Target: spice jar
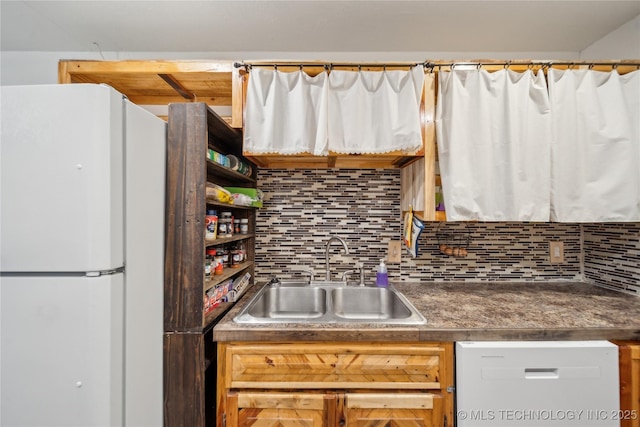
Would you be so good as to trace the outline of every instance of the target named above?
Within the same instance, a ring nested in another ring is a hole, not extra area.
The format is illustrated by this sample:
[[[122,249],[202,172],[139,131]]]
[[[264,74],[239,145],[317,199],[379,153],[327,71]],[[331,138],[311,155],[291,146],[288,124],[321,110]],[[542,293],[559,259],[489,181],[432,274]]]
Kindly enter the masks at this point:
[[[220,255],[216,255],[215,260],[215,267],[212,274],[219,275],[223,273],[224,265],[224,261],[222,256]]]
[[[220,227],[219,225],[219,237],[232,237],[234,231],[233,226],[234,228],[232,213],[227,211],[222,212],[219,220]]]
[[[248,234],[248,219],[246,218],[244,218],[240,220],[240,233],[243,234]]]
[[[232,228],[231,219],[227,218],[220,218],[219,221],[218,237],[231,237],[233,233]]]
[[[218,219],[216,210],[207,210],[205,218],[205,238],[210,240],[212,239],[216,239],[217,235],[218,227]]]
[[[228,249],[226,247],[222,246],[219,250],[219,253],[222,258],[224,268],[225,267],[229,267],[230,265],[230,258]]]
[[[240,253],[240,262],[245,262],[247,259],[247,254],[245,246],[243,242],[239,242],[237,248]]]
[[[205,277],[208,278],[211,276],[214,271],[216,266],[215,262],[216,253],[216,249],[214,248],[209,248],[206,250],[205,263]]]
[[[239,267],[243,257],[242,251],[236,246],[234,246],[231,251],[230,253],[231,263],[231,268],[237,268]]]
[[[239,219],[234,219],[234,233],[236,234],[240,234],[241,232],[241,220]]]

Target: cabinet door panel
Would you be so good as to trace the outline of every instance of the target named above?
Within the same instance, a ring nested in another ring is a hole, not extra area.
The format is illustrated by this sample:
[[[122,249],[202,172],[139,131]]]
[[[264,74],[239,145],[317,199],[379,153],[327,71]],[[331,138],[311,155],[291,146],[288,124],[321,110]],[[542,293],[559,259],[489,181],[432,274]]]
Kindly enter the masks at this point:
[[[238,427],[246,427],[250,426],[255,427],[323,427],[323,419],[322,414],[316,411],[308,410],[263,409],[251,408],[239,409],[238,422]]]
[[[315,388],[420,389],[441,389],[443,358],[445,351],[442,346],[419,346],[408,344],[398,344],[390,348],[368,344],[358,345],[325,344],[306,343],[302,344],[256,345],[228,346],[229,364],[232,368],[231,377],[226,385],[230,388]]]
[[[364,393],[360,394],[345,394],[344,425],[348,427],[433,427],[445,425],[442,410],[443,403],[442,396],[437,394],[416,393],[412,394],[373,394]]]
[[[332,426],[336,405],[336,397],[332,394],[284,393],[260,393],[241,392],[237,393],[228,393],[227,398],[227,412],[232,415],[227,419],[229,427],[321,427]]]
[[[626,343],[619,343],[619,356],[620,388],[621,392],[620,397],[620,407],[621,427],[640,427],[640,344]]]

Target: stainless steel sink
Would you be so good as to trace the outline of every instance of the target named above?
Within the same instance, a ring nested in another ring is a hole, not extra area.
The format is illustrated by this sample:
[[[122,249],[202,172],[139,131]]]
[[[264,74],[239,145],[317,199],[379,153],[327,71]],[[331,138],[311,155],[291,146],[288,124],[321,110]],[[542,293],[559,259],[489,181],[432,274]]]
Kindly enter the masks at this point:
[[[254,318],[287,319],[308,319],[321,317],[326,311],[326,291],[320,288],[302,287],[266,287],[262,293],[260,298],[256,299],[250,306],[247,313]]]
[[[400,298],[399,294],[388,288],[380,288],[366,287],[362,288],[348,287],[344,287],[332,290],[333,307],[335,315],[347,319],[365,319],[369,320],[378,319],[405,319],[410,317],[412,312],[407,305],[408,303]]]
[[[312,282],[312,286],[303,282],[281,282],[276,285],[267,284],[260,290],[234,319],[235,323],[249,323],[253,324],[268,323],[375,323],[408,325],[425,324],[426,320],[400,292],[392,286],[386,288],[346,286],[341,282]]]

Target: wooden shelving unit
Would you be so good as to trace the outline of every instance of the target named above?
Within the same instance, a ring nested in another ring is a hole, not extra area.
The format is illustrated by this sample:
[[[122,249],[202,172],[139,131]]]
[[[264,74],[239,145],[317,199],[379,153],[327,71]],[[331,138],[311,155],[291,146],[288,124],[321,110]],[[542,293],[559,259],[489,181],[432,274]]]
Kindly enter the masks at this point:
[[[167,149],[166,246],[165,261],[164,330],[164,426],[204,426],[215,425],[216,364],[216,348],[212,335],[213,326],[235,303],[222,302],[206,313],[203,300],[208,290],[231,279],[238,278],[249,272],[254,278],[255,208],[217,202],[206,197],[206,187],[208,182],[223,186],[256,188],[255,167],[252,163],[253,176],[246,176],[222,166],[207,159],[207,150],[212,149],[224,154],[232,154],[241,158],[242,146],[241,132],[233,128],[204,103],[177,103],[169,105]],[[205,239],[205,213],[208,208],[232,211],[236,216],[249,219],[249,233],[214,239]],[[235,268],[225,267],[222,274],[205,277],[205,248],[232,245],[239,242],[245,243],[247,260]]]

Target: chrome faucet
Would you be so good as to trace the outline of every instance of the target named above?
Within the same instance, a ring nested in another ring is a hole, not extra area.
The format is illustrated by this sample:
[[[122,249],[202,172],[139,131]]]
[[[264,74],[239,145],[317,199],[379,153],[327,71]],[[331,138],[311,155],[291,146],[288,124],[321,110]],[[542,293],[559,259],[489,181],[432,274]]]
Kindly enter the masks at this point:
[[[346,286],[347,285],[348,285],[347,277],[355,273],[359,273],[359,286],[365,287],[364,270],[364,265],[362,262],[358,262],[356,266],[358,270],[348,270],[342,273],[342,282],[344,282]]]
[[[309,277],[309,284],[311,284],[314,280],[315,275],[313,270],[311,267],[307,266],[302,269],[301,272],[304,275],[308,275]]]
[[[328,241],[326,245],[325,258],[325,266],[326,270],[325,279],[327,282],[330,281],[330,277],[329,254],[329,250],[331,243],[335,240],[340,242],[344,248],[345,254],[349,254],[349,252],[348,247],[346,243],[341,237],[335,236],[331,236]]]
[[[359,273],[360,277],[359,286],[361,286],[361,287],[365,286],[364,271],[364,263],[360,262],[358,264]]]

